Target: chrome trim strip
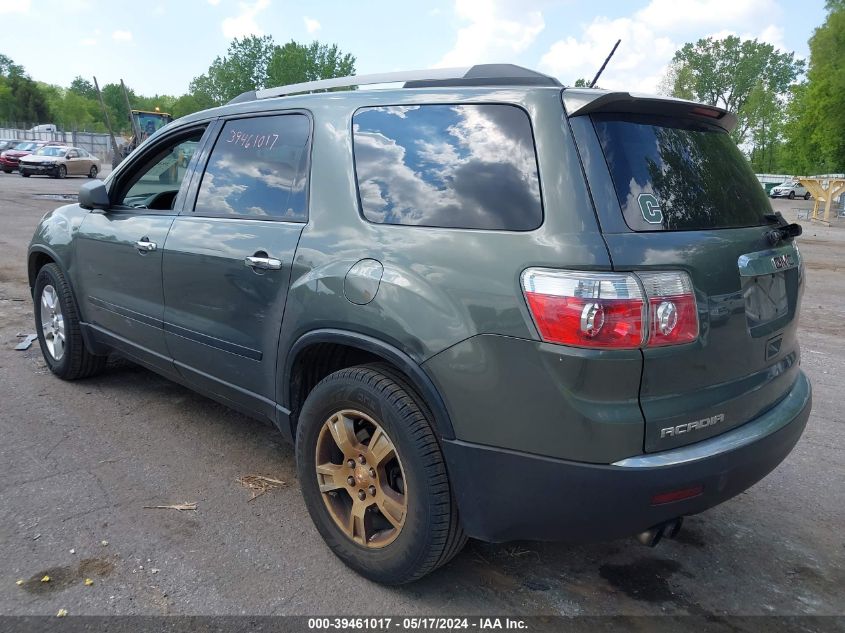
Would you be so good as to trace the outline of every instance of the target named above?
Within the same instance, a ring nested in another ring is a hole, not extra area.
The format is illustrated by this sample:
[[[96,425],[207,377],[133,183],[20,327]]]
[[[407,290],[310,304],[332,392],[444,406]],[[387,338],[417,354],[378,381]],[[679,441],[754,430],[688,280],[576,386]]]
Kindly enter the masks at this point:
[[[740,276],[744,277],[765,275],[772,274],[799,267],[801,261],[800,254],[793,242],[779,247],[758,252],[741,255],[738,259],[738,264]],[[791,264],[780,268],[776,268],[773,261],[773,257],[787,255],[791,258]]]
[[[613,463],[613,466],[628,468],[651,468],[667,466],[675,466],[705,459],[746,446],[776,432],[790,423],[800,414],[811,399],[811,386],[805,374],[800,370],[798,378],[787,396],[774,407],[756,419],[721,435],[690,445],[667,451],[627,458]]]

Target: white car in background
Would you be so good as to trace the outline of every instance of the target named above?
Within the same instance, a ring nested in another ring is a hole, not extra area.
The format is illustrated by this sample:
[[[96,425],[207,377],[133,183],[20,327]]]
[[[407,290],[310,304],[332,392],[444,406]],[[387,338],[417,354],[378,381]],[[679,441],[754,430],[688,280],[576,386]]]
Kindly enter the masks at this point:
[[[790,180],[782,183],[772,188],[768,195],[772,198],[785,197],[790,199],[794,199],[797,197],[809,200],[811,196],[810,192],[798,181]]]

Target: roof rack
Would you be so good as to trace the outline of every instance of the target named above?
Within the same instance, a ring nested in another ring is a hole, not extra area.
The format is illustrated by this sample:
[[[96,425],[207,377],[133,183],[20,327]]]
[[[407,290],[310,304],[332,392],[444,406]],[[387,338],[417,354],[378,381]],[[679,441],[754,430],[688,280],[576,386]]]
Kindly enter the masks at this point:
[[[479,86],[529,85],[540,86],[562,86],[557,79],[529,69],[510,64],[480,64],[472,66],[451,68],[442,68],[352,76],[320,80],[245,92],[229,102],[230,104],[248,101],[340,88],[349,88],[357,86],[392,83],[403,83],[405,88]]]

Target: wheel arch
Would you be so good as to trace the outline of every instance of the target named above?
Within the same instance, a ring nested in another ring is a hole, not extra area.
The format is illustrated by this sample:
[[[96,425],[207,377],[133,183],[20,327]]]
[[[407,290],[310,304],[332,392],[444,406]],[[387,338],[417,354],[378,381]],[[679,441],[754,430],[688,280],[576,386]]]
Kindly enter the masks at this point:
[[[35,282],[39,270],[45,265],[51,263],[55,263],[66,277],[68,276],[67,269],[55,251],[42,244],[32,246],[28,254],[27,264],[28,280],[30,288],[30,293],[34,294]]]
[[[280,389],[283,405],[290,410],[289,427],[281,429],[295,439],[298,411],[311,389],[328,374],[352,365],[376,362],[386,362],[405,379],[431,411],[437,436],[443,439],[454,439],[454,430],[443,399],[430,377],[413,358],[387,342],[358,332],[336,329],[321,329],[310,331],[300,336],[289,349],[282,370]],[[310,364],[315,356],[324,360],[319,369],[306,374]],[[322,358],[324,354],[336,354],[332,359]]]

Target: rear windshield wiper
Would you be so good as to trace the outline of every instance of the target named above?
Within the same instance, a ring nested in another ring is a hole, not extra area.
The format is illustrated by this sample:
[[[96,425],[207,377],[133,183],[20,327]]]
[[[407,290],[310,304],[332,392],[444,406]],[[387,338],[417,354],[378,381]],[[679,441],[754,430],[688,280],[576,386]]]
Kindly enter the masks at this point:
[[[779,211],[771,214],[765,214],[764,217],[769,224],[776,224],[775,228],[765,233],[768,240],[773,246],[777,244],[781,241],[785,241],[801,235],[803,230],[802,225],[795,223],[788,223]]]

